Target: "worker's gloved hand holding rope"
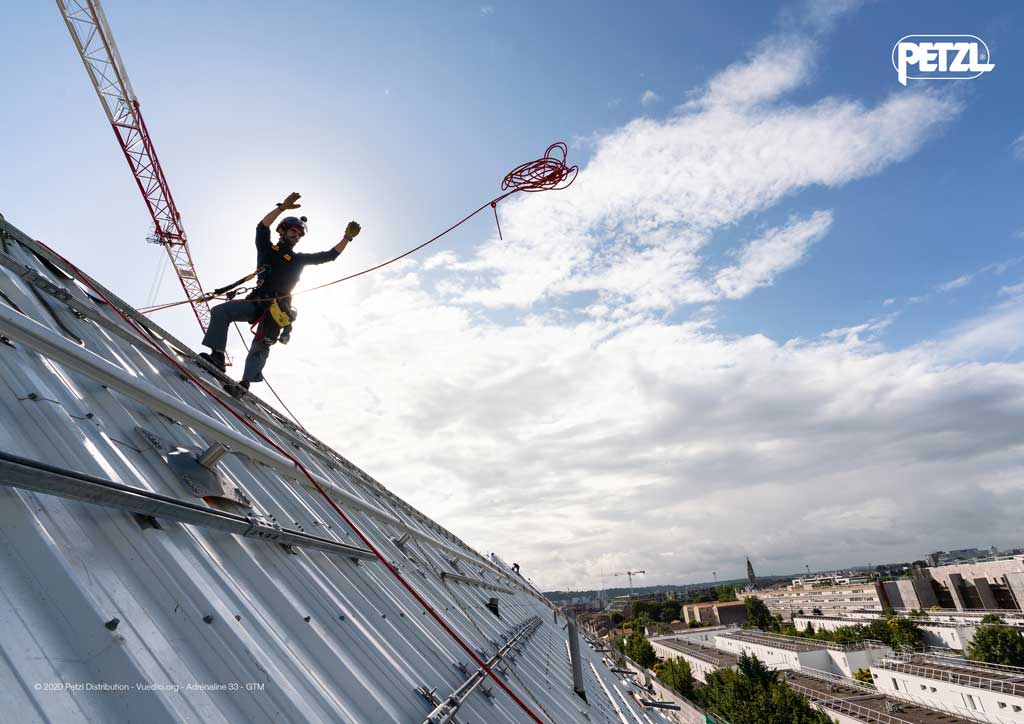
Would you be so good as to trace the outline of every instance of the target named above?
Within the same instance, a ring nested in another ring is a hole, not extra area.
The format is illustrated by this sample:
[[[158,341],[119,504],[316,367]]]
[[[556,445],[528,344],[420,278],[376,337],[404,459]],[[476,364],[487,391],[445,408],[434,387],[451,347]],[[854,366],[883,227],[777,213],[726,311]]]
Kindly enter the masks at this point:
[[[302,197],[298,192],[291,192],[281,203],[277,204],[278,208],[285,210],[300,208],[302,204],[294,203]]]
[[[350,241],[360,233],[362,227],[358,223],[354,221],[350,221],[347,226],[343,238]]]

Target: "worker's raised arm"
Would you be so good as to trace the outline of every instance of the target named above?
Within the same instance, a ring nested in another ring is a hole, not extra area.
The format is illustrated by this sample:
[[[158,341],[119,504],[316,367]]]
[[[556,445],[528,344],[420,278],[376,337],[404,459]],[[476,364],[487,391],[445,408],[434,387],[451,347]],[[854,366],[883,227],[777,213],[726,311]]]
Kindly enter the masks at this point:
[[[275,209],[271,211],[264,217],[260,223],[265,226],[270,227],[273,223],[284,211],[297,208],[300,208],[301,204],[296,203],[300,197],[300,193],[292,192],[287,196],[283,202],[277,204]]]
[[[361,230],[361,226],[356,221],[351,221],[347,226],[343,237],[339,243],[332,248],[340,254],[354,237],[358,235]]]

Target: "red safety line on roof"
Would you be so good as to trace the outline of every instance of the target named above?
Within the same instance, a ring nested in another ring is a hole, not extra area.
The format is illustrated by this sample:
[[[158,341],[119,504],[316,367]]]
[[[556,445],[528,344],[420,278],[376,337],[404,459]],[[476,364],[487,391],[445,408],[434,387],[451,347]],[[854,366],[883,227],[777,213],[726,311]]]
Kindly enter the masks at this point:
[[[81,282],[87,286],[105,302],[147,342],[184,375],[212,398],[218,404],[278,452],[296,465],[333,509],[387,569],[442,628],[493,681],[537,724],[545,724],[495,673],[459,636],[405,579],[372,543],[369,539],[334,501],[301,462],[216,395],[207,386],[180,363],[169,355],[99,289],[88,281],[84,273],[68,260],[43,242],[36,240],[76,272]]]

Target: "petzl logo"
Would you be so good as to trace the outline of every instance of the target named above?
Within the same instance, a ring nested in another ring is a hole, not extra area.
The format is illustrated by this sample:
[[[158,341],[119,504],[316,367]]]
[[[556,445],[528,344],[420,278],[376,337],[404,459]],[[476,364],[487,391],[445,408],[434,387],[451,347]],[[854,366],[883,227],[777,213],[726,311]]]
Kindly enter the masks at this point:
[[[894,46],[892,52],[892,63],[898,74],[898,82],[906,87],[908,79],[937,80],[952,80],[976,78],[983,73],[991,71],[996,66],[987,62],[990,58],[989,49],[983,40],[974,35],[909,35],[900,39]]]

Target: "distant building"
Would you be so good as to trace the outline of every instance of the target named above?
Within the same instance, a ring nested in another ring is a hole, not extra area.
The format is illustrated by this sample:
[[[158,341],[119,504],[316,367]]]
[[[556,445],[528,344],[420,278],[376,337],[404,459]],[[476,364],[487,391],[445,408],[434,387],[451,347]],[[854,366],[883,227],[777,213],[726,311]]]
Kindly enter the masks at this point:
[[[935,606],[959,611],[986,610],[1020,611],[1024,602],[1024,554],[1007,557],[919,569],[913,570],[911,578],[884,582],[884,588],[890,607],[897,609],[927,609]]]
[[[627,610],[632,603],[643,602],[659,602],[667,600],[674,597],[665,592],[657,592],[653,593],[640,595],[633,595],[631,600],[629,596],[618,596],[611,598],[608,602],[607,610],[620,612],[628,616],[629,614]]]
[[[633,628],[614,628],[609,631],[608,636],[609,641],[613,641],[617,640],[624,643],[633,632]]]
[[[929,566],[935,567],[959,562],[968,561],[989,557],[997,553],[995,547],[988,549],[984,549],[972,548],[949,551],[938,551],[927,555],[926,558]]]
[[[977,622],[969,623],[935,620],[926,617],[914,620],[921,631],[926,645],[944,649],[963,650],[972,642],[977,626]],[[827,616],[799,615],[793,618],[793,625],[802,632],[810,623],[814,631],[833,631],[840,628],[869,624],[871,620]],[[873,614],[873,620],[882,619],[882,614]]]
[[[687,624],[696,623],[706,626],[712,626],[736,624],[742,624],[746,619],[746,609],[743,601],[732,601],[730,602],[711,602],[691,604],[683,604],[682,609],[682,618]]]
[[[757,581],[755,573],[751,562],[748,556],[746,562],[747,570],[748,586],[748,590],[753,591],[757,589]]]
[[[595,614],[591,619],[583,622],[584,628],[595,638],[602,638],[610,632],[615,627],[609,616],[603,613]]]
[[[872,581],[852,584],[836,584],[832,578],[817,578],[812,581],[808,579],[796,579],[789,587],[764,589],[752,593],[746,592],[737,595],[742,601],[754,595],[762,600],[773,614],[778,614],[787,620],[801,613],[817,613],[828,616],[837,616],[850,611],[864,610],[881,612],[886,607],[882,585]]]
[[[617,596],[610,599],[606,610],[610,612],[616,612],[623,613],[629,604],[629,600],[627,596]]]
[[[862,584],[872,582],[874,579],[872,575],[868,573],[851,573],[839,574],[831,573],[820,575],[796,578],[791,580],[791,586],[803,588],[837,586]]]
[[[798,671],[809,669],[849,677],[862,668],[869,668],[873,663],[893,654],[892,648],[878,642],[865,642],[845,645],[805,638],[800,638],[767,633],[755,630],[733,630],[720,632],[715,638],[715,649],[738,656],[744,653],[754,655],[773,670],[793,670]]]

